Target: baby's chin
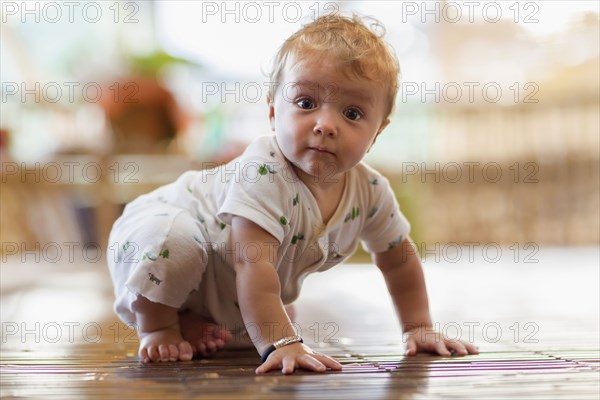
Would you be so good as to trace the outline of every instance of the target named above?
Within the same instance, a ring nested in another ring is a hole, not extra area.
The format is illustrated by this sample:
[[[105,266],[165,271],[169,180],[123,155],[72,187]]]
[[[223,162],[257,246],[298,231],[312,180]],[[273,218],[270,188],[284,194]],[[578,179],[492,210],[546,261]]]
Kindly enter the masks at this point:
[[[309,162],[305,163],[300,162],[292,164],[294,171],[298,177],[305,182],[308,180],[312,180],[313,182],[334,183],[342,178],[345,171],[341,169],[337,163],[331,162]]]

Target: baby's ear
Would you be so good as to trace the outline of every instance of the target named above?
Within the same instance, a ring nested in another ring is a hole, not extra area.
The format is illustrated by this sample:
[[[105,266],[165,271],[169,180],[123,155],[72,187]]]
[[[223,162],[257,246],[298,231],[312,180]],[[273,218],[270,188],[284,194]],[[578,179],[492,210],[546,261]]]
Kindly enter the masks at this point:
[[[386,118],[381,124],[367,152],[369,152],[372,147],[375,143],[378,137],[381,133],[387,126],[390,122],[389,118]]]
[[[269,113],[268,115],[270,124],[272,131],[275,131],[274,119],[275,119],[274,105],[273,102],[269,96],[267,96],[267,101],[269,109]]]
[[[387,126],[390,122],[390,119],[388,118],[386,118],[381,124],[378,130],[377,135],[378,136]]]

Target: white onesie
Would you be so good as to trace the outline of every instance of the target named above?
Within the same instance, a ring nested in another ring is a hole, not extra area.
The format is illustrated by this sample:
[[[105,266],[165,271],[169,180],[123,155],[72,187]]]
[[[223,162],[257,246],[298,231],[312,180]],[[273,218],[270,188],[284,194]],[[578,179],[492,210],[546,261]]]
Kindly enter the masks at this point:
[[[251,220],[273,236],[275,241],[267,246],[281,283],[281,297],[284,304],[289,304],[298,297],[303,280],[310,273],[324,271],[342,262],[352,255],[360,240],[366,250],[377,254],[399,244],[409,234],[409,224],[401,212],[387,179],[362,162],[347,172],[345,185],[339,205],[327,225],[323,224],[318,205],[310,191],[297,176],[281,152],[274,134],[254,140],[242,155],[225,165],[212,169],[186,172],[174,182],[141,196],[126,206],[122,216],[115,222],[109,241],[109,248],[119,250],[109,254],[109,266],[115,289],[115,311],[125,323],[135,322],[132,305],[138,294],[150,300],[181,309],[188,309],[227,327],[232,331],[239,330],[244,324],[238,307],[232,256],[236,251],[230,235],[231,216],[237,215]],[[241,250],[243,256],[254,257],[258,248],[250,244]]]

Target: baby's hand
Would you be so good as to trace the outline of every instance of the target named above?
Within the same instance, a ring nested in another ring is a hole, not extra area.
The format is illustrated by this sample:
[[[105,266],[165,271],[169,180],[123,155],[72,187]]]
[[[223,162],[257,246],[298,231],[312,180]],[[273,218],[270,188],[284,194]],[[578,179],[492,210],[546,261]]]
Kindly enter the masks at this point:
[[[283,374],[292,374],[296,368],[300,368],[312,371],[323,372],[328,368],[335,370],[342,370],[342,365],[332,358],[324,354],[313,351],[307,346],[301,343],[295,343],[280,348],[272,352],[264,363],[254,371],[258,374],[266,373],[271,370],[280,369]]]
[[[422,351],[432,353],[436,353],[443,356],[459,355],[478,354],[478,348],[472,344],[458,340],[450,340],[442,334],[429,327],[422,326],[412,329],[405,333],[406,340],[406,350],[405,354],[408,356],[414,356],[417,352]]]

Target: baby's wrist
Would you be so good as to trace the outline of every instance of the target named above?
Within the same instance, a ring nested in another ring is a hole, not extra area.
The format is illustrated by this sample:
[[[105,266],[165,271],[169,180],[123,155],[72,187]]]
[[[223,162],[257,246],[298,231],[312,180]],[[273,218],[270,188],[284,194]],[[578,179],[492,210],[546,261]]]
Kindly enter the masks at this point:
[[[261,354],[261,362],[265,362],[271,353],[280,348],[296,343],[303,343],[303,339],[297,335],[289,336],[280,339],[275,342],[266,348]]]
[[[403,332],[404,334],[408,334],[421,330],[434,330],[433,324],[429,323],[413,324],[415,323],[408,323],[403,325]]]

